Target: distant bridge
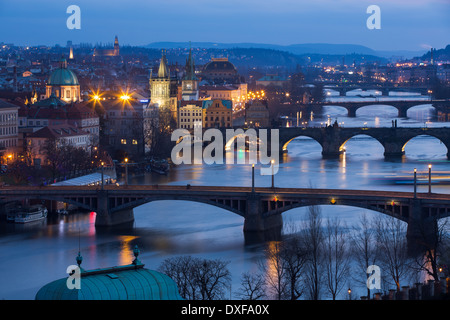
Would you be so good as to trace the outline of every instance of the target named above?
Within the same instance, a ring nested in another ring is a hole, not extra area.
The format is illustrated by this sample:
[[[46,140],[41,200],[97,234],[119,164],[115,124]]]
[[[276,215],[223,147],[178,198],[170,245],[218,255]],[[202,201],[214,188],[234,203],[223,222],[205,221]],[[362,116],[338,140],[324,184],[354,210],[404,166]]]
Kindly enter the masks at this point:
[[[346,96],[346,93],[353,90],[360,89],[365,91],[370,90],[374,90],[381,91],[383,96],[388,96],[390,92],[412,92],[419,93],[425,95],[429,93],[431,86],[421,85],[415,86],[398,84],[380,83],[347,83],[347,84],[340,82],[315,82],[315,84],[319,84],[324,86],[324,89],[331,89],[339,92],[340,96]]]
[[[324,158],[337,158],[344,152],[346,142],[353,137],[360,135],[370,136],[379,142],[384,148],[384,154],[385,158],[395,158],[402,157],[405,153],[406,144],[412,139],[419,136],[425,135],[433,137],[441,141],[447,149],[447,156],[450,160],[450,127],[433,128],[415,127],[416,128],[396,127],[370,128],[363,127],[355,128],[340,127],[337,125],[319,128],[317,127],[285,127],[277,129],[279,134],[279,144],[280,152],[287,152],[289,143],[294,139],[300,137],[310,137],[319,143],[322,148],[322,154]],[[227,149],[231,149],[237,138],[244,134],[236,134],[229,138],[226,129],[220,129],[222,133],[224,141],[223,142]],[[267,129],[267,142],[270,148],[270,142],[272,138],[272,133],[271,129]],[[262,136],[259,133],[261,129],[254,129],[258,137]]]
[[[434,228],[438,219],[450,216],[450,194],[419,193],[415,195],[411,192],[327,189],[227,187],[209,186],[195,186],[143,185],[123,186],[107,185],[102,189],[98,186],[5,187],[0,190],[0,199],[4,202],[27,199],[59,201],[97,212],[95,224],[97,227],[110,226],[126,223],[134,220],[133,208],[150,202],[162,200],[178,200],[200,202],[221,208],[242,216],[244,220],[243,232],[247,235],[280,235],[282,226],[282,213],[295,208],[316,205],[341,205],[357,207],[375,211],[394,217],[408,223],[407,237],[410,241],[417,242],[424,230],[429,234]],[[175,213],[167,213],[169,220],[171,214],[184,214],[182,209]],[[151,211],[148,216],[151,220]]]
[[[373,101],[367,100],[369,101],[355,102],[354,101],[348,102],[349,101],[333,102],[328,101],[317,103],[307,104],[306,106],[310,108],[313,107],[334,106],[338,106],[347,109],[348,117],[356,117],[356,111],[361,108],[370,106],[374,108],[381,105],[388,105],[393,107],[397,109],[398,113],[398,117],[402,118],[406,118],[408,109],[417,106],[422,105],[426,105],[431,104],[435,110],[447,109],[446,108],[450,107],[450,100],[381,100]]]

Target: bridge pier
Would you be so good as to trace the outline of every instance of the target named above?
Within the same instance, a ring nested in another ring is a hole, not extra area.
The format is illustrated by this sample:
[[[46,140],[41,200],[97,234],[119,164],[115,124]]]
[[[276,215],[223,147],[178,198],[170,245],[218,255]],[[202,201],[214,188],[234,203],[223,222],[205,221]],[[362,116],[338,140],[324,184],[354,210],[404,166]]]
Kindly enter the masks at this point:
[[[407,108],[405,108],[399,107],[398,110],[398,117],[401,118],[407,118]]]
[[[353,118],[357,117],[356,116],[356,108],[347,108],[348,112],[348,117]]]
[[[133,209],[126,209],[118,211],[112,212],[109,207],[109,203],[108,192],[104,190],[99,190],[97,198],[97,208],[95,224],[96,227],[109,227],[128,224],[134,222],[134,214]]]
[[[260,243],[266,241],[276,241],[281,239],[281,231],[283,223],[281,214],[275,214],[267,216],[263,216],[263,211],[261,199],[259,195],[252,193],[247,197],[247,208],[244,223],[243,231],[246,244]]]
[[[421,200],[417,199],[413,199],[410,208],[410,213],[408,221],[407,234],[407,239],[408,255],[413,256],[424,255],[426,248],[434,248],[437,237],[438,228],[436,219],[430,218],[426,220],[422,217],[422,211]]]
[[[398,142],[386,142],[383,144],[384,148],[384,157],[388,159],[393,158],[401,158],[405,153],[403,149],[403,144]]]

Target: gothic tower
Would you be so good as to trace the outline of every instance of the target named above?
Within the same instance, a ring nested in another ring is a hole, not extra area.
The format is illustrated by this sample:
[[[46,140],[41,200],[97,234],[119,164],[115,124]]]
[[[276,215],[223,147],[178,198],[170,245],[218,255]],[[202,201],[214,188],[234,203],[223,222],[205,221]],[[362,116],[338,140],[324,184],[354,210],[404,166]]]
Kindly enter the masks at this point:
[[[151,104],[157,104],[159,108],[170,107],[170,74],[167,66],[166,57],[163,51],[158,71],[157,77],[150,76],[150,80]]]
[[[116,34],[114,44],[114,56],[119,56],[119,46],[118,37]]]
[[[185,74],[184,78],[182,80],[182,100],[198,100],[199,95],[198,88],[198,79],[195,74],[195,66],[191,48],[190,48],[188,57],[186,61]]]

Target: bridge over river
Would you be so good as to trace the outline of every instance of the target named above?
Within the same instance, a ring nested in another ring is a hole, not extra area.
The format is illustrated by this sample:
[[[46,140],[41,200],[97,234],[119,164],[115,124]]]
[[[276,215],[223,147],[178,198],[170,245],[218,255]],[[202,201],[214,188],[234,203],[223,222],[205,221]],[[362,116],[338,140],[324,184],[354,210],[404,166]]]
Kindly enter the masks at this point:
[[[295,208],[316,205],[340,205],[358,207],[380,212],[408,223],[407,236],[410,243],[417,243],[425,233],[428,237],[434,232],[438,219],[450,216],[450,194],[419,193],[388,191],[294,188],[240,187],[151,185],[130,185],[126,186],[106,185],[102,187],[96,186],[57,186],[35,187],[3,187],[0,192],[0,199],[4,202],[27,199],[36,200],[59,201],[77,206],[97,213],[95,223],[96,227],[106,227],[134,222],[133,208],[153,201],[170,200],[193,201],[207,204],[227,210],[244,218],[243,229],[245,237],[258,238],[277,237],[281,235],[282,221],[282,213]],[[170,214],[184,214],[181,210],[175,213],[167,213],[170,220]],[[148,212],[150,220],[152,212]]]

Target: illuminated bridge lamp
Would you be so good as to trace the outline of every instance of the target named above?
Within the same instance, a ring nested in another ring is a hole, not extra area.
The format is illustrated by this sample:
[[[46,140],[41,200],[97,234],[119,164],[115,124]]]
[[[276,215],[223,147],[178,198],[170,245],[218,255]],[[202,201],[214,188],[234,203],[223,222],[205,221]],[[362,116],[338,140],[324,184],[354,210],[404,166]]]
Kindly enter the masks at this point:
[[[429,169],[429,179],[428,179],[429,181],[428,186],[429,184],[428,193],[431,193],[431,169],[432,165],[430,163],[428,167]]]
[[[330,202],[330,203],[334,205],[336,202],[335,198],[332,198]]]

